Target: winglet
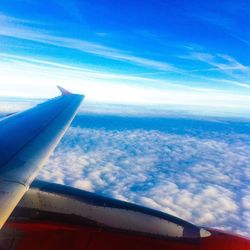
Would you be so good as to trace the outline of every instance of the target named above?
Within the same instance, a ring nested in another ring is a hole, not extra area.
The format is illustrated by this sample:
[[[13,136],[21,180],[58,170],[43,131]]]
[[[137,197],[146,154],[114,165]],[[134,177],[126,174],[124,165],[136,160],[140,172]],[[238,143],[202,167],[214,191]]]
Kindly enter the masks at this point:
[[[65,89],[60,86],[57,86],[57,87],[60,91],[62,95],[67,95],[72,94],[72,93]]]

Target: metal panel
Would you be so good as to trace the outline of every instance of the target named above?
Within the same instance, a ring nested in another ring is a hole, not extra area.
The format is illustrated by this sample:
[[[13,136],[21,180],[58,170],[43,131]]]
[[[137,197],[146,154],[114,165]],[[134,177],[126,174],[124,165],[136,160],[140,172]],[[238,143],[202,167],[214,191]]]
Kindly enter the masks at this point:
[[[59,142],[74,117],[83,98],[81,95],[68,94],[55,98],[26,111],[12,115],[0,121],[0,229],[6,219],[36,176],[38,172]]]

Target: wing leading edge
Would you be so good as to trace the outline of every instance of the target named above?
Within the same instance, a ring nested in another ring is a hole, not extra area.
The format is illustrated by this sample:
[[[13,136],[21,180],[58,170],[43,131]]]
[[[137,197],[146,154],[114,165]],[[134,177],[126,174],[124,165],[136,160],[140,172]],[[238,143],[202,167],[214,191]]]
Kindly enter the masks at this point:
[[[39,171],[55,148],[64,134],[66,130],[75,116],[84,96],[68,92],[61,96],[47,101],[29,110],[12,115],[5,118],[0,121],[0,228],[1,228],[15,207],[29,187]]]

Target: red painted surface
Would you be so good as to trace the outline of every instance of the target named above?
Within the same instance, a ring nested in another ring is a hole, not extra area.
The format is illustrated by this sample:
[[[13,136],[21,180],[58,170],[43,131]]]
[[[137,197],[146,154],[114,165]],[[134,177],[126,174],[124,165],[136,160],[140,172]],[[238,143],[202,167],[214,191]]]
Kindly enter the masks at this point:
[[[19,222],[15,223],[7,223],[4,229],[14,229],[21,233],[15,235],[15,242],[11,241],[14,247],[13,249],[22,250],[40,250],[44,249],[49,250],[57,250],[55,249],[66,250],[114,250],[195,250],[250,250],[250,243],[249,239],[229,234],[215,232],[212,236],[207,238],[203,238],[200,243],[196,244],[187,243],[183,243],[175,241],[156,239],[148,237],[133,235],[122,233],[102,231],[99,229],[84,227],[64,225],[52,223],[32,223]]]
[[[199,249],[206,250],[213,250],[211,249],[218,250],[245,250],[249,250],[250,248],[250,239],[245,237],[240,236],[235,234],[225,233],[221,231],[211,229],[210,231],[214,234],[211,237],[205,238],[201,241],[201,248]]]

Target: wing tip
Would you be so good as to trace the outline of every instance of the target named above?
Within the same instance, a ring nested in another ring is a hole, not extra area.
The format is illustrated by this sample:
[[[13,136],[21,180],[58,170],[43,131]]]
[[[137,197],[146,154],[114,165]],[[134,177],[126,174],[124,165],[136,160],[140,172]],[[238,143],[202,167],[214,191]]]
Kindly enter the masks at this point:
[[[60,86],[57,86],[57,87],[60,91],[62,95],[68,95],[73,94],[71,92],[67,90]]]

